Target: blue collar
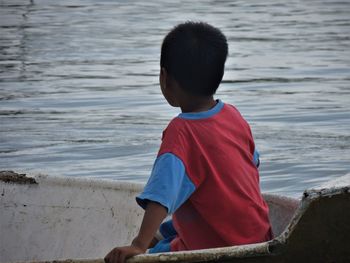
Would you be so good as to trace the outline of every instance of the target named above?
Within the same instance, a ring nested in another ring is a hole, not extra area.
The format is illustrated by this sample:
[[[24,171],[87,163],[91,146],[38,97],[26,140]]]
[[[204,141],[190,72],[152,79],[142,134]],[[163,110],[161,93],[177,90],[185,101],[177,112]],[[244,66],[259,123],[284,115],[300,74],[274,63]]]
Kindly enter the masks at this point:
[[[207,111],[199,112],[181,113],[178,116],[179,118],[193,120],[203,119],[211,117],[220,112],[224,105],[224,104],[221,100],[217,100],[217,104],[214,107]]]

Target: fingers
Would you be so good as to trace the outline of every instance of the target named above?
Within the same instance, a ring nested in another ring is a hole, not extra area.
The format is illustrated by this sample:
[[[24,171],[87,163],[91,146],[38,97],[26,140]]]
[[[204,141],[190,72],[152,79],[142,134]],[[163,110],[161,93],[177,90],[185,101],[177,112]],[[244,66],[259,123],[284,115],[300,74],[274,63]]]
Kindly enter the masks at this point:
[[[118,263],[125,263],[126,258],[126,254],[124,253],[119,253],[119,259]]]
[[[131,246],[126,246],[128,247],[117,247],[108,253],[104,259],[104,262],[107,263],[125,263],[125,262],[128,258],[138,254],[141,254],[142,252],[141,250],[135,247]]]
[[[109,252],[104,259],[104,262],[107,263],[119,263],[119,256],[120,252],[118,248],[115,248]]]
[[[133,247],[129,246],[131,247],[126,247],[119,250],[118,257],[119,259],[117,263],[125,263],[127,259],[133,256],[142,253],[138,251],[136,251]]]

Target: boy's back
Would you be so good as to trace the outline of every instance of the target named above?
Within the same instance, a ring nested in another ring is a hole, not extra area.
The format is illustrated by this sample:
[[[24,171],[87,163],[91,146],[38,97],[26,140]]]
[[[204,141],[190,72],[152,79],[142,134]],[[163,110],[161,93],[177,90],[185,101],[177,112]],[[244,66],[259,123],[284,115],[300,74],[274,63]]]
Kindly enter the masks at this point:
[[[195,186],[195,190],[188,200],[179,207],[173,215],[174,226],[178,235],[171,243],[171,251],[227,246],[261,242],[271,239],[271,231],[268,216],[268,209],[260,193],[258,171],[254,162],[254,155],[255,147],[249,126],[233,106],[218,101],[217,105],[212,109],[204,113],[197,113],[181,114],[170,123],[163,135],[163,141],[159,152],[159,156],[166,153],[171,153],[178,157],[183,163],[188,176]]]

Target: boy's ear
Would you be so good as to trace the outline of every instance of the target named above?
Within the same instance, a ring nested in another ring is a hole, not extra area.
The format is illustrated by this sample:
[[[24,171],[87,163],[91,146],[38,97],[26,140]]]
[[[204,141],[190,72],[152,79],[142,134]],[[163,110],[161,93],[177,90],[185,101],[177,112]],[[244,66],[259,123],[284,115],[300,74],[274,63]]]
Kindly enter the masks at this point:
[[[164,88],[166,87],[167,77],[168,74],[165,68],[163,67],[161,67],[160,71],[159,80],[161,87]]]
[[[161,67],[160,71],[160,75],[164,77],[166,77],[168,73],[167,74],[167,70],[163,67]]]

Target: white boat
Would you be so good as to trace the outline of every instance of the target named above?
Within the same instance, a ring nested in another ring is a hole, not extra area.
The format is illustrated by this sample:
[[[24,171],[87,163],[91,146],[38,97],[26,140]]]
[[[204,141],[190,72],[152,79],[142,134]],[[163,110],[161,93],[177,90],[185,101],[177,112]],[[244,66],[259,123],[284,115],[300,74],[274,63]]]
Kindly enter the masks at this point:
[[[93,263],[102,263],[104,255],[114,246],[129,244],[140,226],[143,210],[136,205],[135,197],[143,188],[142,184],[115,181],[39,175],[29,177],[11,172],[0,172],[0,263],[21,262],[25,261]],[[275,195],[263,194],[270,208],[270,217],[275,238],[268,242],[238,246],[190,251],[139,255],[127,260],[131,263],[147,262],[306,262],[350,262],[350,181],[348,176],[336,186],[315,190],[305,191],[301,200]]]

